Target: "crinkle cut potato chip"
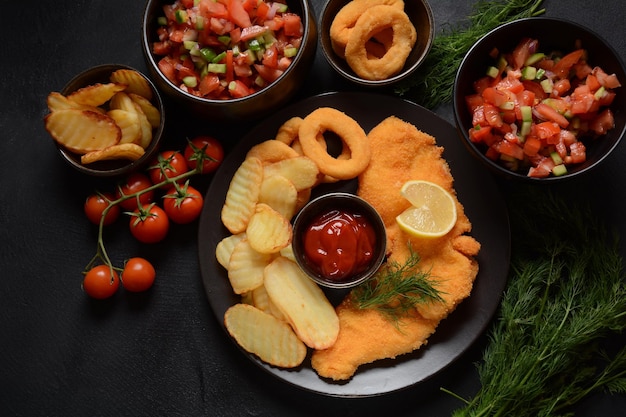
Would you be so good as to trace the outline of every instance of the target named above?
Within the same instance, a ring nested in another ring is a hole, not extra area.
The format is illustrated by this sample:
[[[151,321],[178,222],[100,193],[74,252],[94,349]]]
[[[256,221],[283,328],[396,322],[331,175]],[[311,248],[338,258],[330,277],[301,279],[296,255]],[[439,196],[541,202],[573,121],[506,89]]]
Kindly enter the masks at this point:
[[[125,160],[135,161],[142,157],[145,152],[144,148],[139,145],[132,143],[122,143],[114,145],[105,148],[89,152],[81,156],[81,163],[86,165],[97,161],[127,159]]]
[[[105,110],[100,107],[81,104],[70,100],[65,96],[58,92],[51,92],[47,98],[47,104],[48,108],[51,112],[59,110],[66,110],[71,109],[86,110],[95,111],[101,113],[105,113]]]
[[[298,202],[298,192],[293,183],[286,178],[280,175],[275,175],[268,177],[264,177],[261,186],[258,202],[266,204],[281,214],[287,219],[291,219],[295,215]]]
[[[288,324],[267,313],[251,305],[239,303],[232,306],[226,311],[224,318],[225,327],[229,333],[244,350],[257,356],[263,361],[275,366],[285,368],[292,368],[300,365],[306,356],[307,350],[305,345],[299,339]]]
[[[126,85],[125,92],[137,94],[149,100],[153,98],[153,93],[147,80],[138,72],[130,69],[120,69],[113,72],[110,77],[110,81],[114,83]]]
[[[120,109],[112,109],[107,112],[107,115],[110,116],[121,129],[121,136],[120,143],[131,143],[140,144],[142,132],[139,122],[139,117],[136,113]]]
[[[145,115],[152,128],[156,128],[160,125],[161,117],[159,110],[147,99],[140,95],[132,93],[128,93],[129,97],[140,107],[142,111]]]
[[[216,258],[219,264],[226,269],[228,269],[232,252],[237,243],[238,243],[246,237],[245,233],[241,233],[236,235],[230,235],[222,239],[216,246]]]
[[[126,85],[113,83],[96,83],[79,89],[71,93],[66,97],[70,100],[80,104],[92,106],[101,106],[108,102],[116,93],[123,91],[126,87]]]
[[[275,304],[291,325],[298,336],[306,345],[314,349],[325,349],[331,347],[337,339],[339,330],[339,320],[334,308],[318,285],[307,277],[297,264],[283,257],[276,257],[264,270],[264,284],[271,301]]]
[[[263,254],[253,249],[247,239],[243,239],[241,242],[237,243],[233,249],[229,262],[228,273],[228,277],[233,291],[237,294],[242,294],[253,290],[262,285],[264,281],[264,268],[268,265],[272,258],[270,254]]]
[[[318,181],[320,172],[316,163],[305,155],[287,159],[266,165],[265,168],[264,175],[267,177],[274,175],[280,175],[290,180],[294,185],[298,191],[310,188],[316,185]]]
[[[257,203],[261,185],[263,178],[263,166],[260,160],[255,157],[250,157],[245,159],[234,174],[226,194],[225,201],[221,213],[221,219],[225,227],[233,234],[237,234],[245,231],[250,218],[254,212]]]
[[[119,143],[122,134],[121,130],[112,118],[104,114],[94,111],[74,109],[69,109],[65,110],[60,110],[49,113],[44,119],[45,127],[49,133],[58,143],[71,151],[81,155],[93,151],[102,149]]]
[[[266,204],[260,203],[256,205],[255,210],[250,219],[246,232],[250,246],[255,250],[261,253],[270,254],[276,253],[290,244],[292,236],[292,227],[290,222],[281,214]]]

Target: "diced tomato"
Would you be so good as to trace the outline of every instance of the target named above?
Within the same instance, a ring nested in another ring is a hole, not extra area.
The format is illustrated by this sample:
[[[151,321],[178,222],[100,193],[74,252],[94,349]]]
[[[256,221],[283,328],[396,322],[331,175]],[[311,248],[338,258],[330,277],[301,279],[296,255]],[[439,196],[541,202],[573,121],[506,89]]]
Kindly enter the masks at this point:
[[[206,96],[216,90],[220,85],[220,81],[218,76],[214,74],[208,74],[202,78],[199,85],[199,92],[201,96]]]
[[[492,126],[483,126],[478,125],[475,127],[470,129],[469,134],[471,141],[475,143],[486,143],[490,141],[488,138],[491,134]]]
[[[571,96],[571,110],[572,114],[581,114],[588,113],[592,108],[595,99],[593,94],[587,85],[581,85],[576,87],[574,91]]]
[[[585,51],[582,49],[578,49],[565,55],[558,61],[557,61],[552,70],[558,77],[563,78],[567,78],[569,74],[570,69],[582,58]]]
[[[166,41],[161,41],[163,42],[154,42],[153,44],[153,48],[152,50],[154,54],[161,56],[166,55],[170,53],[172,48],[170,42]]]
[[[604,72],[601,68],[595,67],[592,72],[596,77],[601,85],[607,88],[613,89],[621,86],[616,74],[608,74]]]
[[[511,97],[507,90],[497,88],[493,87],[488,87],[483,90],[482,95],[483,99],[487,102],[497,107],[500,107],[507,102],[511,101]]]
[[[559,135],[561,130],[558,124],[550,121],[545,121],[547,122],[542,122],[534,125],[534,134],[540,139],[548,139],[551,137]]]
[[[230,16],[230,20],[243,29],[252,25],[251,20],[249,15],[246,11],[243,6],[242,0],[228,0],[227,7]]]
[[[240,41],[244,42],[255,38],[263,34],[269,30],[266,26],[253,25],[242,29],[240,39]]]
[[[292,13],[285,13],[283,16],[283,28],[285,36],[297,37],[302,36],[302,26],[300,17],[296,14]]]
[[[531,53],[531,47],[537,42],[530,38],[524,38],[517,46],[512,53],[512,59],[513,69],[521,69]]]
[[[556,123],[563,128],[568,128],[569,122],[563,115],[559,113],[554,109],[546,104],[542,103],[538,103],[533,109],[533,114],[541,120],[548,121],[552,121]]]
[[[176,77],[176,71],[175,66],[171,59],[166,56],[159,60],[157,65],[159,69],[168,80],[175,84],[179,83]]]
[[[569,158],[571,163],[581,163],[586,161],[586,149],[585,145],[581,142],[574,142],[570,147],[570,158]]]
[[[596,135],[602,135],[607,133],[607,132],[615,127],[615,123],[613,114],[610,109],[607,108],[600,113],[590,122],[589,127]]]
[[[552,95],[555,96],[560,97],[566,95],[566,94],[571,88],[571,84],[569,79],[565,78],[563,79],[557,80],[553,85]]]
[[[519,145],[507,140],[503,140],[496,145],[496,149],[502,154],[519,160],[524,160],[524,151]]]
[[[284,23],[284,22],[283,18],[279,16],[276,16],[271,19],[264,22],[264,25],[268,27],[268,29],[275,32],[280,30],[283,29]]]
[[[466,104],[470,112],[475,112],[478,107],[482,107],[484,101],[481,95],[481,94],[476,93],[478,94],[472,94],[465,97]]]
[[[244,97],[250,94],[251,92],[245,84],[240,80],[235,80],[230,82],[228,88],[228,93],[234,98],[239,98]]]
[[[225,4],[212,0],[201,0],[198,6],[200,15],[201,15],[209,19],[213,17],[220,19],[225,19],[229,17],[228,11]]]
[[[227,50],[226,53],[225,64],[226,62],[226,77],[225,77],[227,82],[230,82],[234,80],[234,68],[233,55],[233,51],[231,50]]]
[[[278,67],[278,52],[277,48],[275,44],[273,44],[273,45],[266,49],[263,55],[262,62],[263,65],[270,68],[274,68],[274,69]]]
[[[531,156],[537,155],[542,146],[542,144],[540,140],[536,137],[532,136],[528,136],[525,141],[523,146],[523,150],[526,155]]]
[[[535,177],[542,178],[550,176],[551,172],[555,165],[553,160],[549,157],[542,157],[539,161],[535,166],[530,168],[528,174],[529,177]]]
[[[256,21],[259,22],[264,22],[266,21],[268,17],[268,13],[270,12],[270,7],[267,3],[262,1],[257,5],[256,12]]]
[[[490,77],[486,76],[475,81],[473,86],[476,93],[481,94],[484,90],[486,88],[491,86],[494,80]]]
[[[274,81],[282,75],[283,71],[265,66],[266,65],[255,64],[254,67],[259,74],[266,82],[270,83]]]
[[[485,103],[483,107],[484,111],[485,118],[488,124],[495,127],[500,127],[504,124],[498,110],[495,106],[488,103]]]
[[[536,99],[540,101],[548,97],[548,96],[539,83],[532,81],[523,80],[522,83],[525,89],[525,90],[529,91],[533,93]]]

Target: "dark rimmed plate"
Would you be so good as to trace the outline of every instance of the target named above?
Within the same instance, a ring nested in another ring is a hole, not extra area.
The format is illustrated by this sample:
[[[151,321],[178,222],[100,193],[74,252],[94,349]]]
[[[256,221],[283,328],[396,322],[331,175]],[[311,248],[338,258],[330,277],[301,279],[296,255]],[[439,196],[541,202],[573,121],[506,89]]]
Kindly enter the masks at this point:
[[[440,324],[437,331],[429,340],[427,347],[397,359],[381,361],[360,368],[352,379],[346,382],[337,383],[320,378],[311,367],[308,357],[302,366],[293,370],[285,370],[272,367],[242,351],[251,361],[285,382],[316,393],[344,397],[365,397],[390,393],[422,382],[449,366],[484,332],[499,304],[508,274],[510,258],[510,231],[506,205],[492,175],[474,160],[460,142],[454,127],[435,114],[413,103],[393,97],[368,93],[329,93],[306,99],[289,107],[266,119],[246,135],[224,161],[206,194],[206,202],[200,220],[198,237],[201,273],[207,297],[217,319],[222,325],[225,311],[240,300],[232,291],[225,271],[217,262],[214,255],[217,243],[230,233],[221,225],[220,214],[230,180],[252,146],[264,140],[272,138],[282,123],[292,116],[304,116],[318,107],[334,107],[344,112],[359,122],[366,133],[387,117],[393,115],[413,124],[421,130],[434,136],[438,144],[444,147],[444,156],[448,162],[455,180],[455,189],[473,226],[472,234],[482,245],[478,258],[480,269],[472,294],[446,319]],[[354,192],[355,183],[345,183],[334,187]]]

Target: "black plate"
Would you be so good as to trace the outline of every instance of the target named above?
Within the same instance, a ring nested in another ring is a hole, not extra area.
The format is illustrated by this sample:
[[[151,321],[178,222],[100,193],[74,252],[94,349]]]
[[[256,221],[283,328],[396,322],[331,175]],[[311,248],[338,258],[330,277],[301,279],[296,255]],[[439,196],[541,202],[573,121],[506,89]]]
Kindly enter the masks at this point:
[[[307,390],[332,396],[363,397],[389,393],[421,382],[447,367],[467,349],[486,328],[500,301],[508,273],[510,257],[510,233],[506,206],[494,180],[488,171],[474,160],[463,147],[453,126],[426,109],[398,98],[367,93],[331,93],[312,97],[291,106],[267,119],[247,134],[225,160],[206,194],[206,203],[201,216],[198,235],[201,273],[206,294],[218,321],[223,325],[223,317],[226,309],[240,300],[232,291],[225,271],[217,262],[214,255],[217,243],[229,233],[220,222],[220,214],[230,180],[252,145],[273,137],[282,123],[292,116],[304,116],[318,107],[329,106],[339,109],[358,121],[366,132],[391,114],[413,124],[421,130],[436,137],[438,144],[444,147],[444,156],[449,163],[455,182],[455,189],[473,225],[472,235],[483,245],[478,257],[480,269],[472,294],[446,319],[440,324],[437,331],[430,339],[427,347],[394,360],[388,360],[361,367],[349,382],[333,383],[319,377],[312,369],[308,357],[302,366],[294,370],[284,370],[272,367],[244,352],[252,361],[280,379]]]

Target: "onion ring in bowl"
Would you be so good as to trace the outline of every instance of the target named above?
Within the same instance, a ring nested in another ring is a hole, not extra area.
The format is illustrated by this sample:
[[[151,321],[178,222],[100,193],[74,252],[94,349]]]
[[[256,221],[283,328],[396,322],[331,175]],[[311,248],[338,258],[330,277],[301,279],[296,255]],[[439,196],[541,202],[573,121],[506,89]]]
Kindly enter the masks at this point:
[[[359,77],[371,80],[380,80],[388,78],[401,71],[417,39],[417,34],[415,28],[404,11],[388,5],[377,5],[365,11],[350,32],[345,51],[346,62]],[[381,58],[368,59],[366,43],[374,35],[390,27],[393,29],[393,41],[391,46]]]
[[[333,51],[342,58],[345,58],[345,48],[347,44],[350,33],[359,18],[364,12],[372,7],[379,5],[389,5],[404,10],[404,0],[352,0],[341,8],[333,20],[330,29],[330,35]],[[386,42],[379,41],[384,44]]]
[[[344,113],[336,109],[328,107],[322,107],[313,111],[306,116],[300,126],[298,137],[305,155],[314,161],[318,166],[320,172],[340,180],[350,179],[359,175],[370,164],[371,152],[366,134],[360,125],[353,119]],[[350,159],[336,158],[329,154],[325,143],[321,144],[318,137],[328,130],[336,134],[341,140],[344,148],[348,148]]]

